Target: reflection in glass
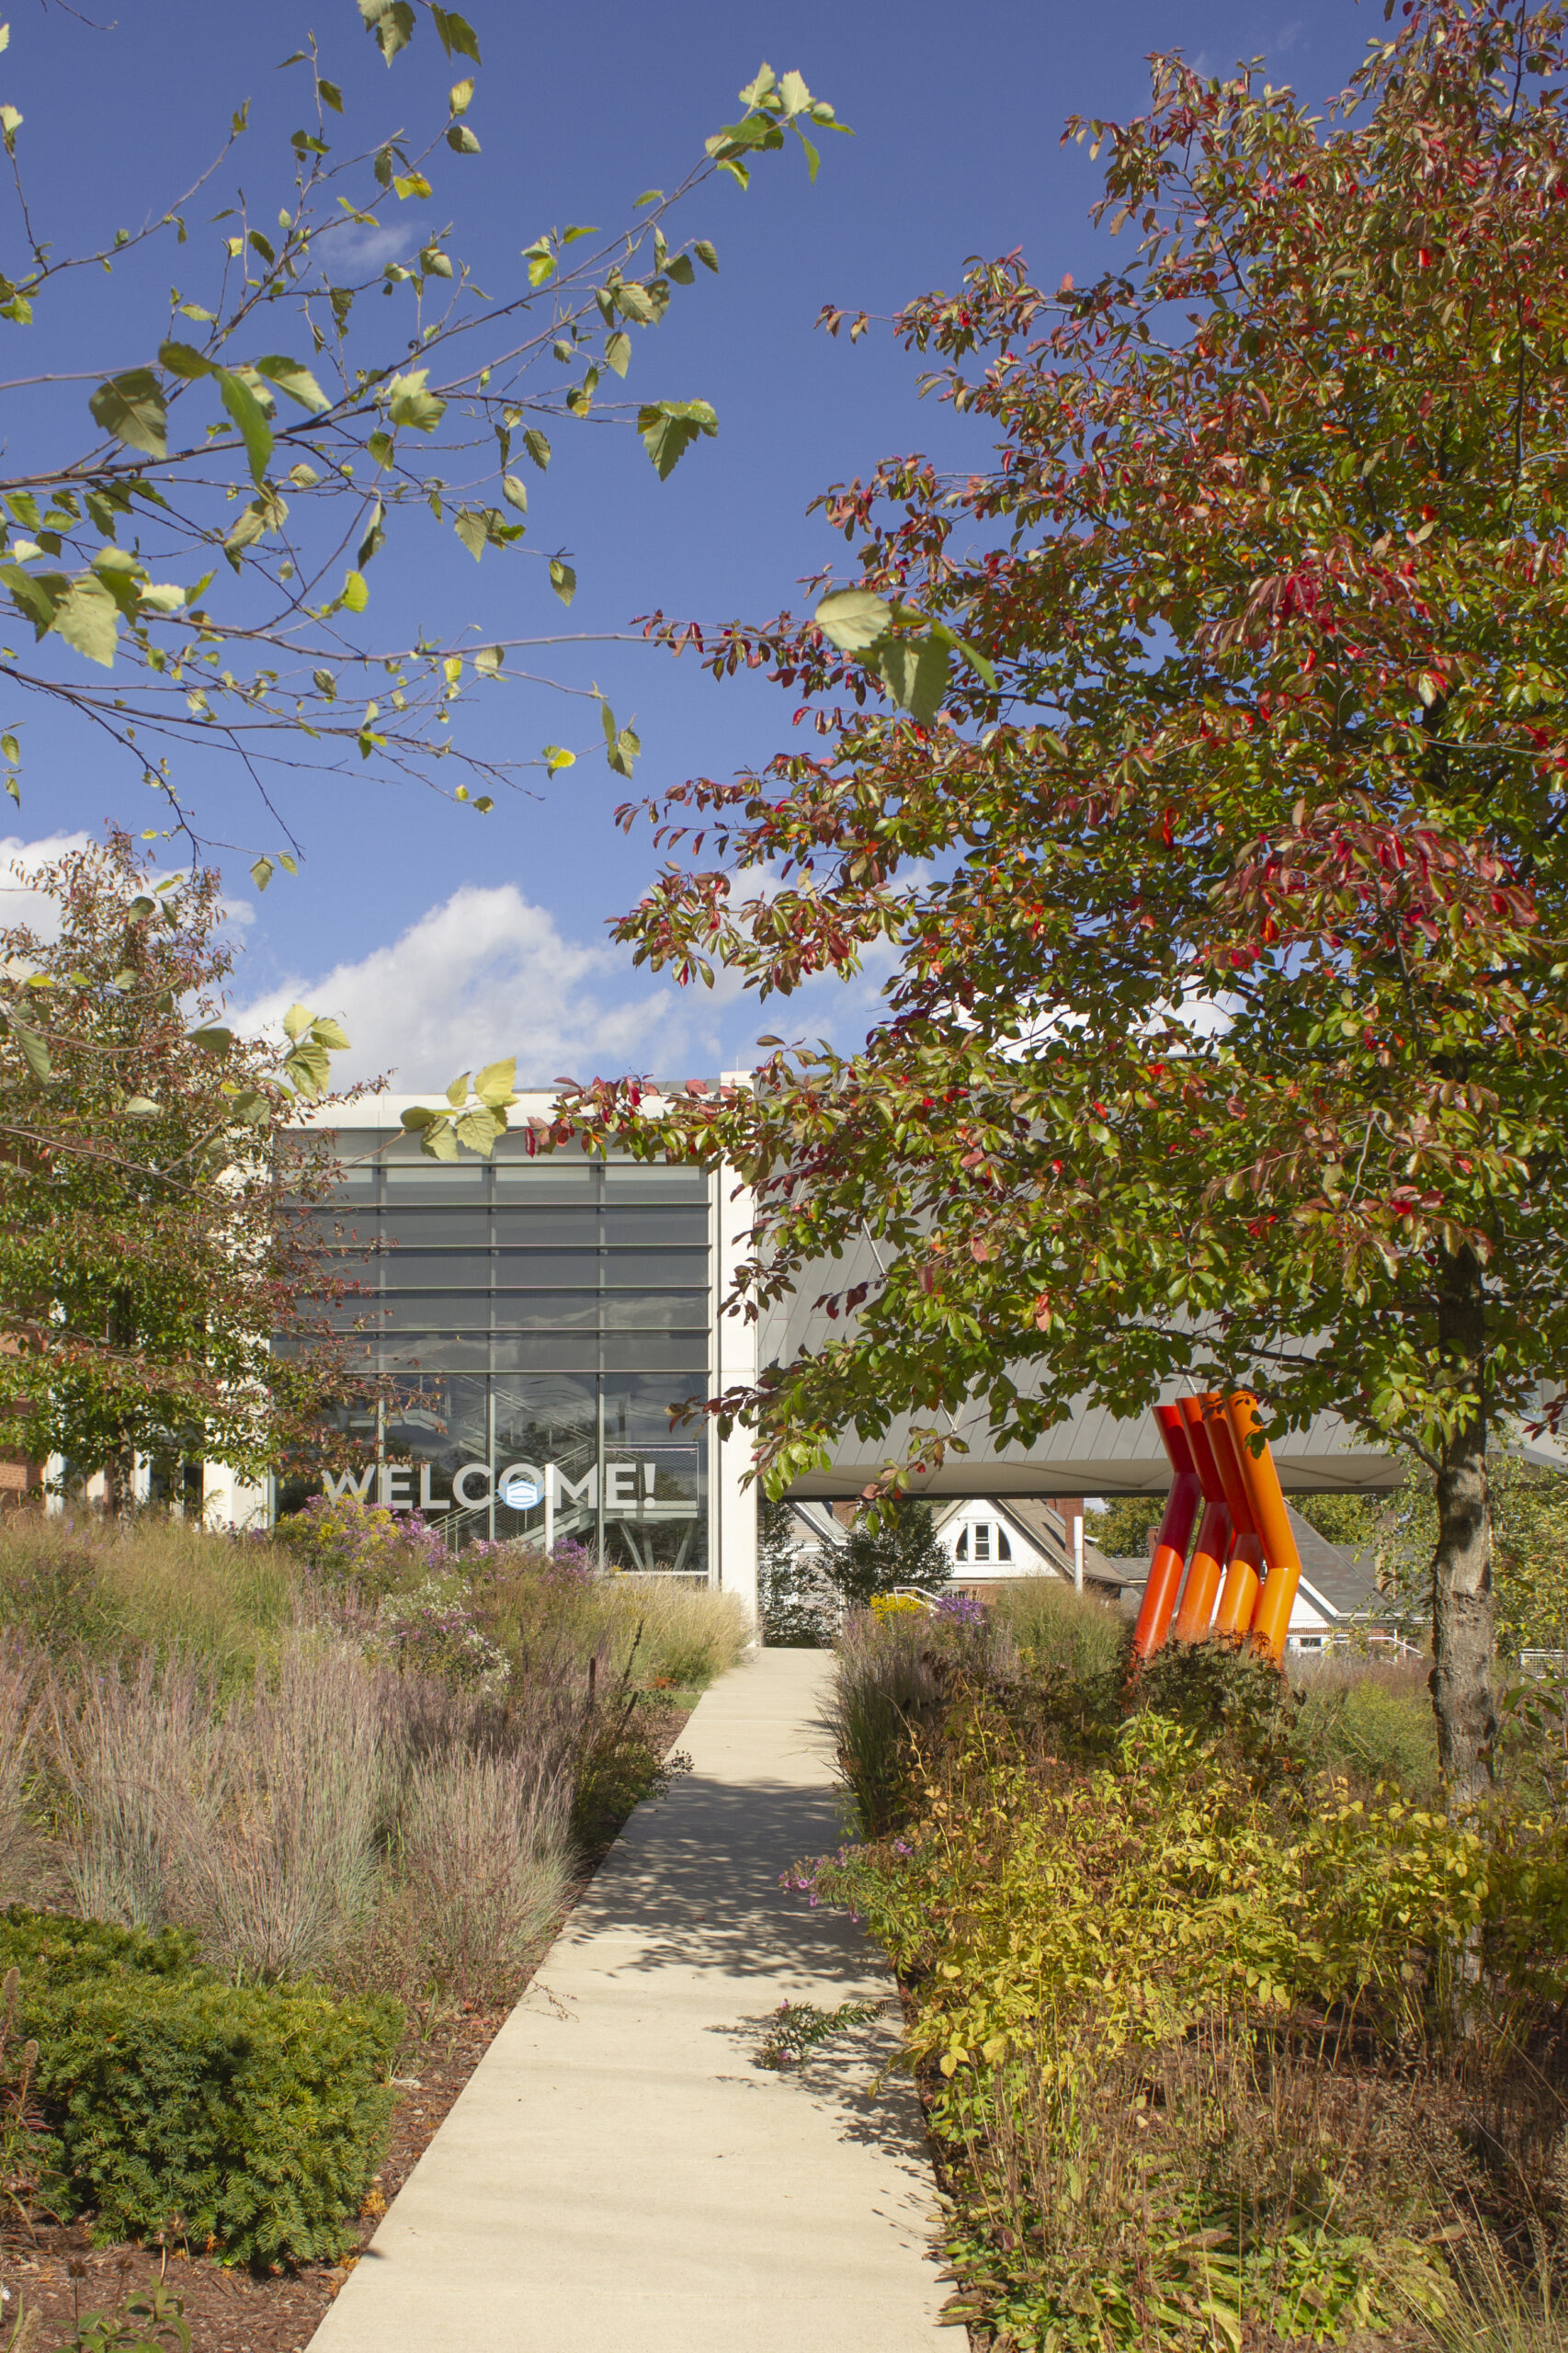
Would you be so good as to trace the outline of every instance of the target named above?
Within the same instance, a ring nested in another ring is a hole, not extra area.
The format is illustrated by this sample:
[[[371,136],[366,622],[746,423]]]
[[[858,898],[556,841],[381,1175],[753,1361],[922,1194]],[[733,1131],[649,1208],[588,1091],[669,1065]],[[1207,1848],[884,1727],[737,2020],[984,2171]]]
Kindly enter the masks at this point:
[[[608,1287],[638,1286],[706,1286],[709,1279],[707,1249],[646,1250],[616,1249],[604,1254],[604,1281]]]
[[[604,1176],[606,1197],[612,1204],[626,1201],[693,1201],[707,1206],[708,1178],[700,1168],[626,1163],[607,1165]]]
[[[378,1350],[382,1370],[487,1370],[489,1362],[489,1340],[487,1335],[423,1332],[381,1340]]]
[[[457,1245],[483,1248],[488,1244],[490,1215],[481,1203],[470,1208],[449,1207],[411,1208],[401,1205],[381,1212],[381,1235],[383,1243],[414,1247]]]
[[[708,1216],[705,1208],[650,1208],[607,1209],[600,1221],[603,1240],[610,1246],[687,1245],[705,1245],[708,1238]]]
[[[707,1292],[638,1289],[604,1294],[601,1321],[607,1329],[695,1332],[706,1339],[707,1321]]]
[[[593,1289],[599,1283],[600,1256],[595,1249],[559,1249],[545,1253],[499,1250],[492,1259],[494,1283],[498,1291],[550,1287]],[[504,1322],[510,1307],[497,1311],[497,1321]]]
[[[557,1542],[569,1539],[593,1551],[597,1545],[597,1384],[592,1377],[556,1374],[522,1381],[497,1381],[494,1385],[494,1465],[499,1486],[508,1468],[520,1464],[542,1473],[553,1462],[558,1482],[554,1530]],[[494,1512],[494,1533],[499,1538],[528,1536],[543,1542],[543,1503],[526,1510],[513,1510],[498,1495]]]
[[[387,1328],[398,1331],[410,1329],[488,1330],[490,1322],[490,1302],[487,1290],[447,1293],[422,1291],[404,1297],[389,1290],[384,1299]]]
[[[597,1290],[550,1290],[508,1292],[495,1302],[495,1321],[497,1327],[528,1330],[549,1329],[595,1329],[597,1322],[598,1296]]]
[[[476,1251],[418,1251],[403,1248],[388,1263],[388,1287],[399,1290],[438,1289],[488,1289],[491,1262],[487,1253]]]
[[[704,1393],[704,1385],[677,1375],[642,1373],[607,1376],[602,1385],[606,1449],[691,1443],[694,1432],[671,1433],[670,1406],[695,1396],[699,1403]]]
[[[706,1568],[706,1484],[701,1449],[696,1444],[632,1450],[613,1448],[607,1440],[604,1465],[603,1546],[606,1564],[632,1571],[697,1573]]]
[[[592,1371],[597,1368],[599,1341],[597,1333],[591,1329],[580,1332],[498,1332],[493,1340],[494,1370],[523,1371],[561,1370]]]
[[[706,1332],[687,1335],[663,1333],[605,1333],[601,1339],[601,1361],[607,1372],[666,1368],[675,1372],[685,1370],[694,1373],[704,1371],[708,1362],[708,1344]]]
[[[593,1209],[548,1208],[526,1209],[497,1201],[494,1221],[494,1239],[498,1245],[553,1247],[563,1245],[594,1245],[598,1241],[598,1217]]]

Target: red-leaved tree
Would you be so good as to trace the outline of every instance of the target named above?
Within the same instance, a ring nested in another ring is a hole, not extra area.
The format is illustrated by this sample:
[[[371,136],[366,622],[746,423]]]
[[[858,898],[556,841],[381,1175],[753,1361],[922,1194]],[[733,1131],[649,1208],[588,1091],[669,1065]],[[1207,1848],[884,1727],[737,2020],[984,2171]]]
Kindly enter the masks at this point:
[[[1025,1445],[1082,1400],[1134,1415],[1170,1377],[1258,1387],[1283,1429],[1333,1408],[1371,1438],[1415,1449],[1436,1471],[1435,1693],[1445,1769],[1461,1794],[1478,1786],[1494,1740],[1487,1431],[1568,1364],[1563,1175],[1568,484],[1568,17],[1557,0],[1418,0],[1324,119],[1251,71],[1221,82],[1158,59],[1150,112],[1127,125],[1070,124],[1108,158],[1100,217],[1142,243],[1094,286],[1037,289],[1016,258],[971,266],[960,290],[912,303],[894,329],[928,363],[926,388],[978,429],[971,471],[898,456],[824,502],[852,552],[852,580],[804,618],[710,634],[655,624],[722,672],[762,661],[793,698],[809,736],[759,774],[687,784],[653,811],[673,858],[619,936],[687,981],[722,966],[776,995],[891,942],[898,961],[884,1016],[858,1053],[779,1046],[747,1092],[649,1099],[633,1082],[585,1089],[573,1119],[643,1152],[722,1153],[757,1189],[756,1244],[740,1288],[755,1307],[868,1229],[884,1272],[845,1300],[836,1338],[711,1406],[754,1424],[772,1486],[822,1458],[835,1431],[915,1416],[907,1462],[939,1457],[949,1414],[980,1399],[1002,1438]]]

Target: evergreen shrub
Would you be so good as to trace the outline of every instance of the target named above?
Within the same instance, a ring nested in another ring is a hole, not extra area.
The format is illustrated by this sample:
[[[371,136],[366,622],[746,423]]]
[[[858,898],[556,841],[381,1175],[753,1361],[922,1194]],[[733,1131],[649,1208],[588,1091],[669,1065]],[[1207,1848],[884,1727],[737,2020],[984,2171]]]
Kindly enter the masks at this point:
[[[39,2043],[37,2098],[60,2149],[69,2211],[92,2216],[96,2238],[176,2241],[238,2261],[271,2266],[335,2256],[351,2242],[353,2223],[383,2154],[392,2096],[386,2080],[404,2020],[396,2003],[374,1997],[338,2002],[312,1984],[231,1985],[195,1963],[189,1939],[14,1910],[0,1917],[0,1966],[21,1971],[20,2027]]]

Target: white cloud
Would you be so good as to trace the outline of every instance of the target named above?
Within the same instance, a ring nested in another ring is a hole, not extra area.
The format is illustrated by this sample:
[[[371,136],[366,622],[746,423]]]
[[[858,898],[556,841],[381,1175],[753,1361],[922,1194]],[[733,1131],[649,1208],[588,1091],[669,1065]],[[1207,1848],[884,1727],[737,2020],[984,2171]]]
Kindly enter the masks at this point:
[[[82,832],[49,835],[30,842],[18,836],[0,837],[0,927],[27,926],[44,938],[54,938],[59,931],[59,909],[29,887],[26,879],[46,865],[87,847],[93,836]]]
[[[320,234],[330,241],[322,249],[330,255],[334,282],[340,283],[355,274],[381,269],[389,262],[403,260],[416,242],[420,225],[416,220],[368,225],[346,220],[328,224]]]
[[[618,952],[565,939],[551,915],[509,885],[462,888],[412,926],[394,942],[314,977],[301,976],[233,1012],[238,1027],[253,1029],[276,1025],[295,1000],[340,1020],[353,1044],[334,1068],[340,1080],[387,1075],[400,1093],[443,1087],[457,1072],[516,1052],[520,1085],[545,1086],[562,1074],[585,1079],[635,1069],[684,1076],[672,1065],[699,1051],[702,1067],[711,1067],[718,1048],[711,1033],[711,996],[702,1005],[668,986],[633,980]]]
[[[74,832],[26,840],[19,836],[0,837],[0,926],[28,924],[47,939],[58,937],[59,908],[28,887],[27,878],[46,865],[91,847],[102,847],[102,835]],[[226,896],[220,904],[222,925],[240,931],[256,921],[256,909],[245,901]],[[164,881],[171,871],[153,864],[148,870],[153,881]]]

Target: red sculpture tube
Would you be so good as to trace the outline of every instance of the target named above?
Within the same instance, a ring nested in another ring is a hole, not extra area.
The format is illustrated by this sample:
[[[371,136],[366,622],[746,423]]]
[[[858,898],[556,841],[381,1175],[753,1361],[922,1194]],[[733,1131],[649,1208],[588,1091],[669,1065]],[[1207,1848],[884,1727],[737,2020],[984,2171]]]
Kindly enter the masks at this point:
[[[1227,1415],[1256,1522],[1262,1536],[1268,1574],[1252,1616],[1250,1632],[1255,1643],[1277,1661],[1284,1654],[1290,1613],[1302,1569],[1276,1469],[1267,1444],[1255,1455],[1246,1440],[1260,1429],[1255,1396],[1240,1391],[1228,1400]]]
[[[1158,1406],[1153,1410],[1174,1475],[1165,1511],[1159,1529],[1143,1601],[1134,1631],[1134,1656],[1144,1659],[1159,1649],[1167,1638],[1202,1488],[1187,1444],[1182,1415],[1176,1406]]]
[[[1225,1492],[1234,1530],[1223,1587],[1211,1629],[1217,1636],[1227,1637],[1245,1633],[1251,1626],[1260,1586],[1263,1550],[1222,1397],[1211,1392],[1203,1397],[1206,1430]]]
[[[1232,1520],[1225,1504],[1210,1502],[1206,1506],[1173,1632],[1176,1641],[1191,1643],[1201,1641],[1208,1635],[1228,1557]]]
[[[1173,1630],[1175,1640],[1196,1643],[1207,1636],[1229,1554],[1232,1520],[1221,1479],[1205,1425],[1203,1400],[1188,1396],[1179,1401],[1188,1448],[1201,1483],[1206,1506]]]

